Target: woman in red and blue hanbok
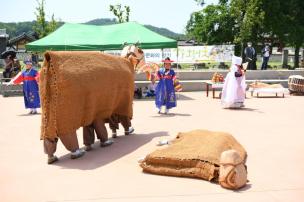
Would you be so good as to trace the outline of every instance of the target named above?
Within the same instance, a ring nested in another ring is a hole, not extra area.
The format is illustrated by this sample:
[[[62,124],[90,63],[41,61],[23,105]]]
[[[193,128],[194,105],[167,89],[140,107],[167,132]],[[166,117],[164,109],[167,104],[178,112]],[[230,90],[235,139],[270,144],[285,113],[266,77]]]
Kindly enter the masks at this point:
[[[165,106],[165,113],[167,114],[171,108],[176,107],[176,98],[174,84],[176,77],[174,70],[171,69],[171,65],[172,61],[168,57],[163,61],[164,63],[164,67],[160,69],[157,73],[157,76],[159,80],[155,92],[156,96],[155,97],[155,101],[156,107],[159,109],[158,113],[161,113],[161,110],[162,106]]]
[[[40,108],[40,103],[39,90],[37,81],[39,77],[39,72],[33,68],[32,64],[33,63],[29,60],[24,61],[24,62],[26,66],[24,70],[17,75],[10,83],[17,84],[19,84],[23,82],[23,91],[25,107],[26,108],[30,109],[30,114],[36,114],[37,112],[36,108]]]

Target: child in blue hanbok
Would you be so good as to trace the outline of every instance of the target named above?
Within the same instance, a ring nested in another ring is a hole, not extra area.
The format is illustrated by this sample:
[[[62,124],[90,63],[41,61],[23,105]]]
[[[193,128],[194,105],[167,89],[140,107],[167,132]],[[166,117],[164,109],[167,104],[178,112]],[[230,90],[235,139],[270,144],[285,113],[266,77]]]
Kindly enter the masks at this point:
[[[40,108],[40,101],[38,84],[37,82],[39,75],[38,71],[33,68],[31,60],[27,60],[23,62],[26,64],[25,69],[9,82],[9,84],[19,84],[23,82],[23,89],[25,108],[31,109],[30,110],[29,114],[37,114],[37,108]]]
[[[163,62],[164,62],[164,67],[160,68],[161,69],[157,72],[157,76],[159,80],[159,81],[155,90],[155,94],[156,94],[155,98],[155,102],[156,106],[158,109],[158,113],[161,113],[162,106],[166,107],[165,108],[165,114],[167,114],[171,108],[176,107],[176,98],[174,86],[174,81],[176,78],[175,72],[171,68],[171,64],[173,61],[172,62],[168,56]]]

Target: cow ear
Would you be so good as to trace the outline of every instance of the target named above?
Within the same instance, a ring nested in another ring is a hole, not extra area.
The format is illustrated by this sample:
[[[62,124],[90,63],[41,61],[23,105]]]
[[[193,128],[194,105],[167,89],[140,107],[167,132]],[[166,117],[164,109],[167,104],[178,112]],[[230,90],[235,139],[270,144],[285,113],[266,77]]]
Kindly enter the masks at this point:
[[[129,50],[131,53],[136,53],[137,51],[137,47],[134,45],[132,45]]]
[[[128,53],[129,53],[129,49],[130,47],[129,46],[125,46],[122,51],[121,53],[121,57],[127,57]]]

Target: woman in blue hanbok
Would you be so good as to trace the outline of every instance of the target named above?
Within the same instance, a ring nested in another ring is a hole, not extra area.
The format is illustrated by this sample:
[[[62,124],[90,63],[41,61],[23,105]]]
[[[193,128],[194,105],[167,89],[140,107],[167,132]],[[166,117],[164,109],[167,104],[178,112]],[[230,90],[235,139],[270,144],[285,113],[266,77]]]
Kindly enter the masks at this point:
[[[19,84],[23,82],[23,89],[25,108],[31,109],[30,110],[29,114],[37,114],[37,108],[40,108],[40,101],[38,84],[37,82],[39,75],[38,71],[34,69],[32,65],[32,61],[28,60],[24,61],[24,62],[26,66],[24,70],[14,77],[10,83],[11,84]]]
[[[155,94],[156,94],[155,98],[155,102],[156,106],[158,109],[158,113],[161,113],[162,106],[165,106],[165,114],[167,114],[171,108],[176,107],[176,98],[174,86],[174,81],[176,78],[175,72],[171,68],[171,64],[173,61],[172,62],[168,56],[163,62],[164,62],[164,67],[160,68],[161,69],[157,72],[157,76],[159,80],[159,81],[155,90]]]

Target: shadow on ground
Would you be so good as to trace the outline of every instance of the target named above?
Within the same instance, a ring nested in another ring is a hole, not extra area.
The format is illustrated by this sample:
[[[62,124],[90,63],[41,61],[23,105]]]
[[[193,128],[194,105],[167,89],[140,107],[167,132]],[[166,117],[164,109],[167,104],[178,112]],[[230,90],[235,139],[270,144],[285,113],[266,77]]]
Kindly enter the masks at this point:
[[[180,94],[176,94],[177,101],[178,100],[196,100],[192,98],[191,97]],[[136,98],[133,99],[136,101],[153,101],[153,102],[155,101],[155,97],[144,97],[140,99]]]
[[[260,113],[265,113],[263,112],[258,109],[244,107],[242,108],[226,108],[223,110],[237,111],[250,111]]]
[[[146,134],[135,134],[128,136],[118,136],[118,138],[114,139],[114,144],[108,147],[100,147],[98,140],[93,146],[93,150],[86,152],[84,156],[78,159],[72,160],[70,158],[70,153],[66,155],[60,157],[58,162],[51,165],[63,167],[61,168],[65,169],[72,169],[89,170],[98,168],[116,160],[134,151],[140,147],[151,141],[155,137],[167,136],[169,132],[161,131],[157,132]],[[133,160],[136,161],[136,159]]]
[[[164,118],[168,117],[183,116],[193,116],[191,114],[183,113],[171,113],[163,114],[165,113],[161,113],[153,116],[150,117],[157,118]]]
[[[276,95],[271,96],[273,95],[261,95],[257,96],[252,96],[251,98],[259,99],[268,98],[277,98],[275,99],[280,98],[289,98],[290,96],[283,95],[285,96],[283,97],[282,95],[274,96]]]
[[[41,113],[37,112],[39,113],[33,114],[28,113],[22,114],[17,115],[19,116],[32,116],[41,115]]]
[[[177,96],[176,94],[177,100],[196,100],[192,98],[181,94],[177,94]]]
[[[241,193],[246,191],[252,188],[252,184],[248,183],[250,184],[247,183],[245,186],[238,190],[236,190],[233,192]]]

